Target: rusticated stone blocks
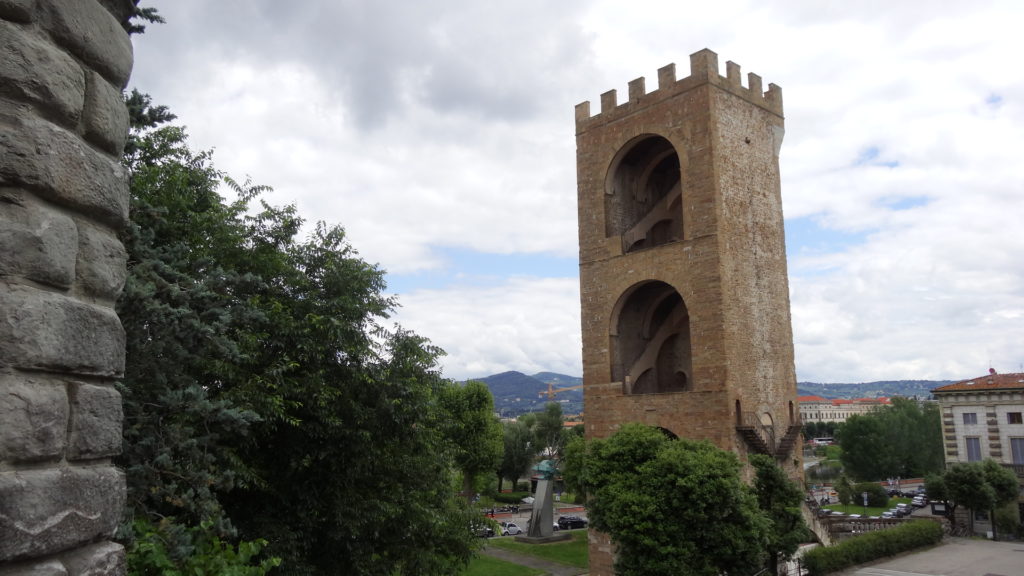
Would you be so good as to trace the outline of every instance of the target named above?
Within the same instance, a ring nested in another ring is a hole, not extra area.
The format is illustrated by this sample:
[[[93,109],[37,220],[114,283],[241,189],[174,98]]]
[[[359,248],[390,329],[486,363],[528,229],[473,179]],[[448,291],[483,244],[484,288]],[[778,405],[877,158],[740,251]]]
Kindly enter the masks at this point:
[[[64,451],[68,427],[69,407],[65,383],[42,375],[27,375],[0,374],[0,461],[18,463],[60,458]]]
[[[124,334],[117,316],[111,308],[87,303],[68,296],[25,286],[9,285],[0,295],[0,367],[15,367],[34,370],[44,370],[103,376],[121,376],[124,368]]]
[[[113,381],[124,372],[124,334],[113,307],[126,279],[125,251],[118,238],[128,219],[128,182],[119,158],[127,137],[128,115],[120,94],[131,72],[132,48],[123,25],[135,8],[132,0],[0,0],[0,575],[117,575],[126,572],[123,547],[108,541],[121,518],[126,496],[124,476],[110,463],[121,447],[122,406]]]
[[[53,469],[0,472],[0,558],[16,560],[70,549],[101,537],[111,537],[120,519],[126,496],[126,489],[123,474],[112,467],[62,467]]]

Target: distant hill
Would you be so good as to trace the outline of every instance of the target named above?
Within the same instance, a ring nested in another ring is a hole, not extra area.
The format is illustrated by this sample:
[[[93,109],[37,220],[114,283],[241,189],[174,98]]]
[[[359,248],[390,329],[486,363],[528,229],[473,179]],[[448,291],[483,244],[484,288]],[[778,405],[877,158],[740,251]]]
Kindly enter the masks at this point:
[[[524,413],[542,411],[549,400],[540,392],[546,392],[549,382],[556,388],[573,386],[582,384],[582,378],[549,372],[543,372],[530,376],[514,370],[489,376],[471,379],[484,382],[490,390],[494,399],[495,410],[503,417],[514,417]],[[576,414],[583,411],[583,395],[581,390],[559,392],[554,399],[561,403],[563,414]]]
[[[901,381],[881,381],[865,383],[828,383],[798,382],[798,395],[814,395],[830,399],[840,399],[887,397],[895,396],[929,398],[932,389],[955,382],[946,380],[939,381],[923,380],[905,380]]]
[[[540,393],[547,390],[549,381],[555,388],[571,387],[582,384],[582,378],[550,372],[541,372],[530,376],[515,370],[489,376],[471,379],[485,382],[494,397],[495,410],[503,417],[515,417],[525,413],[542,411],[549,400]],[[798,395],[813,395],[831,399],[844,398],[887,397],[898,396],[928,398],[931,390],[954,381],[905,380],[901,381],[881,381],[865,383],[830,383],[798,382]],[[554,400],[562,403],[563,414],[576,414],[584,411],[582,390],[559,392]]]

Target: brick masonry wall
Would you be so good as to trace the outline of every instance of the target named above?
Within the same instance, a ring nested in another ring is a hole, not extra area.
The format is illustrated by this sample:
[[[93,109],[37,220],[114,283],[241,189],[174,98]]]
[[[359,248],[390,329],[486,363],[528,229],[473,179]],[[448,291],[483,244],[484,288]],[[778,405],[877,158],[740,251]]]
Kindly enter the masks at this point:
[[[760,78],[750,74],[747,87],[741,86],[738,65],[727,63],[727,77],[718,75],[717,55],[705,50],[691,56],[691,75],[676,81],[674,65],[659,70],[659,88],[646,94],[643,79],[631,81],[628,101],[618,105],[614,91],[602,95],[600,114],[590,117],[589,102],[577,106],[577,163],[584,384],[587,438],[607,437],[624,422],[641,422],[669,430],[681,437],[705,439],[746,459],[748,447],[735,428],[743,412],[771,415],[778,440],[797,413],[795,376],[778,159],[783,132],[781,90],[773,85],[763,94]],[[634,287],[649,280],[670,284],[682,297],[690,317],[692,375],[685,391],[659,394],[625,395],[622,382],[613,382],[611,366],[615,335],[611,334],[617,303]],[[678,153],[682,186],[683,238],[673,242],[623,255],[619,237],[606,238],[605,194],[622,192],[608,189],[609,175],[621,154],[640,138],[665,137]],[[612,574],[612,554],[606,536],[591,535],[591,574]],[[803,477],[799,453],[779,461],[794,478]]]
[[[124,574],[124,549],[110,541],[125,505],[125,480],[111,462],[121,449],[122,402],[114,384],[124,371],[124,334],[113,307],[125,281],[125,252],[117,237],[128,218],[128,182],[120,160],[128,129],[128,115],[120,96],[132,68],[132,46],[122,26],[134,8],[130,0],[0,0],[0,575],[42,574],[53,575]]]

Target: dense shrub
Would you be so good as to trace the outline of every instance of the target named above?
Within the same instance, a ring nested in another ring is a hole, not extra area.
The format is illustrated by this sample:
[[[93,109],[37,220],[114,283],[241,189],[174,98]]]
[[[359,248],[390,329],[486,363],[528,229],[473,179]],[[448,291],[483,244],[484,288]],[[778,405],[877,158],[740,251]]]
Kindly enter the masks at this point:
[[[522,499],[530,495],[530,492],[507,492],[505,493],[496,494],[494,497],[495,502],[507,504],[521,504]]]
[[[920,547],[937,544],[942,540],[943,532],[941,524],[928,520],[915,520],[891,529],[870,532],[845,540],[834,546],[814,548],[803,555],[803,565],[807,570],[809,576],[823,576],[852,566]]]
[[[889,498],[885,489],[879,484],[875,482],[864,482],[853,485],[854,504],[863,505],[862,494],[866,492],[868,495],[868,501],[867,506],[878,508],[887,508],[889,504]]]
[[[205,522],[197,527],[185,527],[168,518],[155,525],[147,519],[137,519],[134,524],[135,539],[128,548],[128,576],[189,576],[198,575],[241,576],[262,576],[281,563],[281,559],[274,557],[265,557],[260,554],[266,544],[265,540],[243,541],[236,546],[220,539],[210,522]]]

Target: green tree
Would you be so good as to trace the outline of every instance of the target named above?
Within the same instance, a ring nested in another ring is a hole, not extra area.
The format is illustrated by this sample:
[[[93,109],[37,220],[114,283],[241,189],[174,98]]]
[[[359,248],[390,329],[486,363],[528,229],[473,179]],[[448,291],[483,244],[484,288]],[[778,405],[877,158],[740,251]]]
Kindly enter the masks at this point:
[[[947,506],[947,515],[955,526],[955,509],[961,505],[972,510],[985,511],[991,513],[997,508],[1017,499],[1019,487],[1015,474],[993,460],[989,459],[982,462],[956,463],[942,474],[935,474],[926,478],[926,491],[931,499],[944,501]]]
[[[840,503],[844,505],[848,505],[852,503],[854,498],[854,489],[849,479],[845,474],[841,474],[834,486]]]
[[[801,514],[802,495],[799,487],[786,476],[784,472],[771,457],[755,454],[750,457],[750,463],[755,469],[754,489],[760,509],[765,513],[771,525],[767,535],[768,566],[772,574],[778,574],[779,562],[790,559],[801,543],[807,541],[810,534]]]
[[[853,415],[845,422],[843,438],[840,443],[841,449],[841,461],[845,471],[856,479],[874,479],[888,477],[883,471],[895,466],[892,453],[886,446],[887,440],[883,430],[881,420],[867,415]]]
[[[939,411],[936,403],[926,403],[923,408],[914,400],[894,397],[890,406],[885,406],[864,415],[852,415],[843,426],[839,441],[842,448],[842,462],[846,471],[854,477],[864,481],[893,477],[917,477],[941,470],[943,465],[942,443]]]
[[[502,482],[505,478],[511,482],[514,490],[517,482],[520,477],[526,474],[536,455],[536,445],[533,441],[533,437],[528,427],[523,422],[511,422],[503,424],[503,443],[504,447],[502,459],[497,471],[499,493],[502,487]]]
[[[669,438],[659,430],[639,424],[625,424],[610,438],[591,441],[569,477],[583,485],[589,495],[588,512],[593,527],[610,535],[617,548],[616,573],[623,575],[687,575],[753,574],[763,565],[769,540],[769,521],[759,509],[754,493],[740,478],[740,463],[733,453],[717,449],[709,443]]]
[[[929,500],[943,502],[946,504],[947,515],[951,522],[955,524],[955,515],[954,515],[956,504],[951,498],[946,488],[945,473],[934,473],[925,477],[924,487]]]
[[[449,387],[443,397],[442,405],[446,414],[445,436],[455,449],[455,465],[461,471],[463,478],[463,493],[467,501],[471,500],[475,492],[474,487],[475,480],[485,473],[495,471],[501,462],[504,448],[503,428],[494,413],[493,398],[486,384],[479,381],[469,381],[463,386],[455,386]]]
[[[381,327],[395,303],[383,293],[383,271],[359,258],[340,227],[318,224],[301,240],[302,221],[292,206],[277,208],[257,200],[266,188],[233,182],[213,167],[209,153],[190,151],[183,128],[152,126],[172,115],[152,110],[148,99],[139,98],[131,117],[138,122],[126,160],[131,176],[131,224],[124,237],[129,273],[118,310],[126,330],[128,352],[124,382],[125,448],[119,462],[127,470],[131,515],[154,524],[166,517],[178,522],[186,536],[169,555],[180,558],[200,542],[227,541],[268,541],[267,552],[283,559],[278,574],[332,574],[342,565],[351,574],[450,574],[465,564],[478,544],[468,530],[474,512],[450,489],[457,448],[445,434],[447,417],[439,407],[453,383],[442,378],[436,361],[442,352],[414,333]],[[217,192],[225,184],[239,199],[228,204]]]
[[[863,495],[867,493],[867,506],[878,508],[887,508],[890,500],[886,489],[876,482],[863,482],[852,486],[853,503],[857,505],[864,505]]]
[[[246,230],[242,219],[245,203],[224,204],[216,190],[223,176],[209,164],[209,154],[190,152],[182,128],[167,127],[135,136],[133,152],[125,158],[131,175],[131,221],[122,238],[128,254],[128,276],[117,308],[126,336],[126,369],[121,386],[124,408],[124,448],[118,463],[127,471],[130,511],[158,519],[171,516],[190,526],[210,520],[225,535],[231,531],[218,498],[248,474],[236,451],[259,416],[218,393],[228,366],[241,361],[242,353],[233,334],[252,312],[239,305],[234,293],[255,281],[243,272],[221,264],[240,258]]]
[[[566,436],[564,428],[564,418],[560,404],[556,402],[550,402],[545,405],[544,411],[537,413],[534,431],[536,442],[540,451],[547,451],[550,457],[557,458],[562,450]]]

